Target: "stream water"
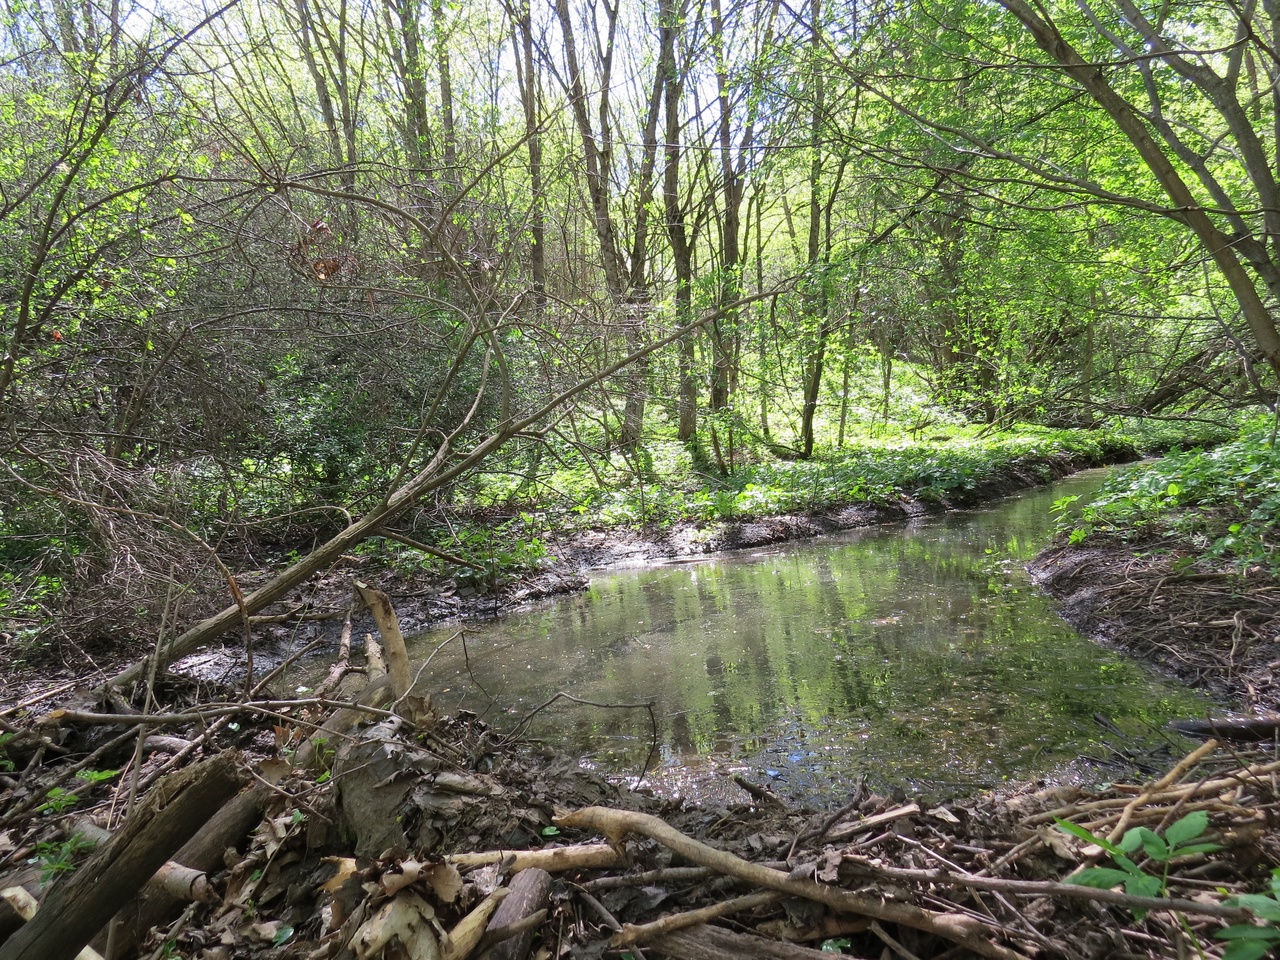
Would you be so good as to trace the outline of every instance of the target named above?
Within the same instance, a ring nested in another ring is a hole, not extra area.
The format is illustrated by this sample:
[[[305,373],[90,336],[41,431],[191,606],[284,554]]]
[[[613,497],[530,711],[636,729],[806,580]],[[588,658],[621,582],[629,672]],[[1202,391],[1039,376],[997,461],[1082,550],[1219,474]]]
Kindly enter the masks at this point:
[[[1031,584],[1022,566],[1046,540],[1053,522],[1048,507],[1059,496],[1090,493],[1103,471],[1092,471],[984,508],[779,546],[597,576],[587,592],[466,632],[467,665],[458,638],[437,651],[424,681],[441,707],[472,709],[504,729],[559,692],[603,704],[653,703],[653,710],[609,709],[561,701],[535,715],[528,731],[611,772],[634,775],[649,761],[648,781],[662,790],[707,797],[727,772],[739,772],[789,797],[815,798],[865,776],[871,785],[945,794],[963,793],[1041,774],[1082,756],[1105,758],[1115,742],[1140,751],[1168,741],[1159,728],[1170,718],[1203,715],[1208,701],[1075,633],[1054,613],[1050,600]],[[458,630],[455,626],[411,638],[411,655],[421,661]]]

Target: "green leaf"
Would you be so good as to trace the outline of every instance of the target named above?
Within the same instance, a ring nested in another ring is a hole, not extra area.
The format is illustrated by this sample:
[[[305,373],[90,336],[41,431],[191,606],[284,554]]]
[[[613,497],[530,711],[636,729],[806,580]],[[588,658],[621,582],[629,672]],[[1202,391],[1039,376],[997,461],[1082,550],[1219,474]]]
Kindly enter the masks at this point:
[[[1069,821],[1055,818],[1055,822],[1059,829],[1088,843],[1094,844],[1113,854],[1122,853],[1120,849],[1103,838],[1097,836],[1085,828]]]
[[[272,941],[272,946],[281,946],[292,938],[295,931],[294,927],[287,925],[283,925],[278,930]]]
[[[554,825],[544,826],[540,832],[542,837],[551,837],[558,836],[561,831]]]
[[[1128,884],[1133,877],[1129,874],[1117,869],[1095,867],[1084,869],[1066,878],[1064,882],[1075,885],[1098,889],[1110,889],[1116,886]]]
[[[1155,833],[1145,828],[1139,828],[1144,831],[1141,835],[1141,842],[1144,850],[1151,859],[1161,862],[1167,861],[1171,854],[1169,845]]]
[[[1209,853],[1218,851],[1223,849],[1222,844],[1212,843],[1204,843],[1202,844],[1193,844],[1183,847],[1178,847],[1173,851],[1174,855],[1179,856],[1201,853]]]
[[[1269,952],[1272,946],[1270,942],[1242,940],[1236,940],[1229,944],[1222,954],[1221,960],[1258,960]]]
[[[1274,928],[1247,924],[1237,924],[1215,933],[1215,938],[1227,940],[1262,940],[1273,941],[1280,940],[1280,932]]]
[[[1238,907],[1249,910],[1257,916],[1269,921],[1280,923],[1280,903],[1269,896],[1257,894],[1245,894],[1228,898],[1224,902],[1225,906]],[[1280,939],[1280,931],[1276,936]]]
[[[1146,874],[1136,876],[1130,876],[1125,883],[1125,889],[1130,895],[1152,897],[1160,896],[1163,892],[1164,886],[1163,880],[1159,877]]]
[[[1135,827],[1127,831],[1120,840],[1119,848],[1123,853],[1130,854],[1135,852],[1143,845],[1144,837],[1144,830],[1147,834],[1151,832],[1148,828],[1142,827]]]
[[[1196,811],[1186,815],[1169,826],[1165,832],[1165,839],[1171,847],[1180,847],[1188,842],[1202,835],[1207,828],[1209,819],[1206,811]]]

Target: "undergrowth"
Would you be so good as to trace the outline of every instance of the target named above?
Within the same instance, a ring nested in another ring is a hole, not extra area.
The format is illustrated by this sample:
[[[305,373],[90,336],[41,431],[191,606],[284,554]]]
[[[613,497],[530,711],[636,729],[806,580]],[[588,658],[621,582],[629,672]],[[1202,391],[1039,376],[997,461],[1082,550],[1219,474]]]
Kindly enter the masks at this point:
[[[1255,567],[1280,575],[1280,447],[1275,442],[1273,419],[1269,416],[1250,423],[1236,439],[1211,449],[1176,451],[1157,462],[1120,472],[1107,481],[1093,499],[1073,516],[1074,498],[1065,498],[1056,504],[1068,542],[1079,545],[1099,537],[1129,541],[1165,537],[1182,543],[1191,553],[1180,562],[1190,566],[1202,561],[1243,571]]]

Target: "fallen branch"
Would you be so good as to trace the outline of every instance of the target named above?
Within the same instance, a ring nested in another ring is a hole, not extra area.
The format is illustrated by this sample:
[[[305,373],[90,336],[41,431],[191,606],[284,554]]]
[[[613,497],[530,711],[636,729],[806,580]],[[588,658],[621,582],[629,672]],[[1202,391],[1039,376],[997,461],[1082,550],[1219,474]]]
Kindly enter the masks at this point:
[[[992,941],[995,930],[973,917],[929,911],[914,905],[875,898],[827,886],[752,863],[694,840],[654,816],[602,807],[588,807],[554,819],[557,826],[601,832],[615,845],[620,844],[627,834],[634,833],[649,837],[687,859],[758,886],[818,902],[837,910],[897,923],[946,939],[993,960],[1021,960],[1022,955]]]
[[[71,960],[175,852],[239,788],[239,754],[229,751],[172,776],[154,789],[143,804],[105,846],[95,853],[82,867],[51,890],[40,911],[0,948],[0,960]]]
[[[710,925],[703,925],[667,934],[651,942],[652,948],[677,960],[742,960],[747,957],[763,960],[830,960],[833,954],[787,942],[771,940],[748,934],[738,933]]]
[[[1050,896],[1089,900],[1120,906],[1128,909],[1201,915],[1242,922],[1247,921],[1251,915],[1247,910],[1192,900],[1137,896],[1108,889],[1101,889],[1051,881],[1032,881],[987,877],[949,871],[890,867],[859,858],[845,856],[845,862],[877,879],[983,890],[1030,897]]]
[[[647,924],[624,924],[621,932],[615,934],[610,943],[618,947],[647,942],[660,936],[736,913],[773,903],[783,898],[784,894],[774,891],[766,891],[749,894],[706,907],[668,915]]]
[[[537,868],[552,873],[575,869],[607,869],[624,866],[626,862],[625,856],[608,844],[585,844],[550,849],[507,851],[499,850],[476,853],[448,855],[446,861],[461,869],[465,869],[493,864],[506,864],[511,872]]]

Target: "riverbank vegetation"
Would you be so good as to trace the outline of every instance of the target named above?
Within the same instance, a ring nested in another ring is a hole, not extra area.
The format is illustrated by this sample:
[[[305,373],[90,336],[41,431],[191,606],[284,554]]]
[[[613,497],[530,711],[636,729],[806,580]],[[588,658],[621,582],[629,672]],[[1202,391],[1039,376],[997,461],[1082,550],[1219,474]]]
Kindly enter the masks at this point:
[[[1196,449],[1175,454],[1133,470],[1116,472],[1082,510],[1065,500],[1058,503],[1062,527],[1056,542],[1033,565],[1037,578],[1064,603],[1064,613],[1072,623],[1227,700],[1266,713],[1280,709],[1280,691],[1273,676],[1280,651],[1280,522],[1280,448],[1276,447],[1275,419],[1269,416],[1252,422],[1237,439],[1208,450]]]
[[[217,635],[389,529],[473,565],[481,562],[453,532],[487,506],[533,514],[561,503],[601,522],[647,524],[806,509],[907,494],[941,499],[990,471],[978,444],[927,442],[1032,426],[1091,430],[1119,418],[1208,418],[1273,400],[1280,345],[1265,299],[1280,288],[1267,211],[1280,206],[1263,110],[1270,48],[1248,13],[1225,4],[1203,18],[1207,42],[1244,37],[1228,56],[1201,66],[1178,16],[1069,17],[1059,24],[1012,0],[987,10],[867,3],[796,8],[764,0],[713,10],[675,2],[605,9],[591,0],[542,5],[409,3],[360,19],[344,4],[239,3],[180,11],[127,4],[100,11],[50,1],[4,7],[0,148],[0,333],[0,531],[7,606],[72,635],[122,641],[221,611]],[[282,578],[239,599],[238,575],[268,566]],[[1115,62],[1104,79],[1082,73],[1077,62]]]

